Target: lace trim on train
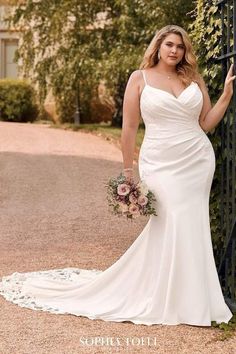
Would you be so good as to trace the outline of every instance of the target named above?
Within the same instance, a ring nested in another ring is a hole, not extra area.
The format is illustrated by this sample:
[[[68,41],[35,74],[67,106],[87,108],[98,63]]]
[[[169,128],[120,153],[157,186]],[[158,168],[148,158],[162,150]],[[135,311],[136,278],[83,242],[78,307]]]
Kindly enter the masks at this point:
[[[54,269],[43,271],[37,271],[33,272],[21,273],[16,272],[8,276],[4,276],[1,280],[0,285],[0,293],[5,299],[18,305],[21,307],[29,308],[35,310],[47,311],[53,313],[58,313],[63,314],[67,313],[59,310],[60,309],[49,307],[51,306],[37,304],[34,297],[26,294],[22,294],[21,290],[25,281],[29,278],[36,278],[54,280],[59,280],[68,281],[68,283],[72,283],[76,279],[84,279],[88,280],[90,279],[94,279],[94,277],[102,272],[101,270],[93,269],[67,268],[61,269]]]

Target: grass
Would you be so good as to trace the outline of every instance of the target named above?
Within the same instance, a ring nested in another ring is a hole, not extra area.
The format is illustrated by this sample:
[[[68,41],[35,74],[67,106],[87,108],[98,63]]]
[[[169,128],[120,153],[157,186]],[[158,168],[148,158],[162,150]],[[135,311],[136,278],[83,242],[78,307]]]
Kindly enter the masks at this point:
[[[216,324],[216,322],[214,321],[211,323],[212,327],[219,328],[222,332],[218,338],[216,339],[222,341],[229,339],[235,334],[236,330],[236,313],[235,313],[232,318],[227,325],[227,323]]]

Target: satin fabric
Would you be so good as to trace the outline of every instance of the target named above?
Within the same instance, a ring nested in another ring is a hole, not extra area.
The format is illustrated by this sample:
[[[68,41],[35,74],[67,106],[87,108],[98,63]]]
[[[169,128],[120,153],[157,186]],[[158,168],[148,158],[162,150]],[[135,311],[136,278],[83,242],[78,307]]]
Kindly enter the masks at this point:
[[[145,125],[145,134],[139,157],[139,169],[140,177],[156,195],[157,216],[151,216],[143,230],[126,252],[112,265],[104,271],[95,269],[91,270],[72,268],[23,273],[14,273],[3,278],[0,284],[0,292],[6,299],[24,307],[61,314],[70,314],[96,319],[119,322],[126,321],[145,325],[164,324],[169,325],[186,324],[202,326],[210,326],[212,321],[227,323],[233,315],[224,300],[214,260],[209,221],[209,195],[215,168],[215,154],[210,141],[199,125],[199,116],[203,103],[203,96],[197,83],[193,82],[177,97],[165,91],[148,85],[143,71],[145,85],[140,98],[140,109]]]

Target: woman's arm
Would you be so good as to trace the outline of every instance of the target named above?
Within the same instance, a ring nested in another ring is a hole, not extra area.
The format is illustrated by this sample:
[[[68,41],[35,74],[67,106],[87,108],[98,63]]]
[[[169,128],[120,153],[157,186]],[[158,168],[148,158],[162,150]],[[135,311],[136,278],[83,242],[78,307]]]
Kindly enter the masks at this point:
[[[216,127],[223,117],[226,110],[230,102],[231,98],[233,94],[233,81],[236,76],[233,76],[233,64],[232,64],[227,74],[225,81],[224,88],[223,92],[215,104],[213,108],[212,108],[210,99],[208,94],[208,90],[202,77],[200,77],[200,81],[199,85],[201,89],[203,96],[203,105],[201,113],[199,119],[199,123],[203,130],[207,132],[211,130]]]
[[[140,87],[141,79],[140,70],[135,70],[130,76],[126,88],[124,96],[123,105],[123,118],[121,138],[121,146],[123,157],[123,161],[124,169],[128,168],[131,169],[123,172],[126,177],[132,177],[132,172],[134,155],[136,138],[137,131],[139,126],[140,116],[140,107],[139,103],[140,97]]]

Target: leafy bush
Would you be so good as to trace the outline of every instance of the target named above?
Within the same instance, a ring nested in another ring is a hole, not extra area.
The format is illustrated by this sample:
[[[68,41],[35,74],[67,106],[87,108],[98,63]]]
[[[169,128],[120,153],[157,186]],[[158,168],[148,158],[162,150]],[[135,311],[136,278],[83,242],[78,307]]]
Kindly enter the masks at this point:
[[[34,121],[38,114],[38,110],[36,102],[36,96],[35,91],[31,85],[24,80],[16,79],[2,79],[0,82],[0,120],[9,121],[21,122]]]

